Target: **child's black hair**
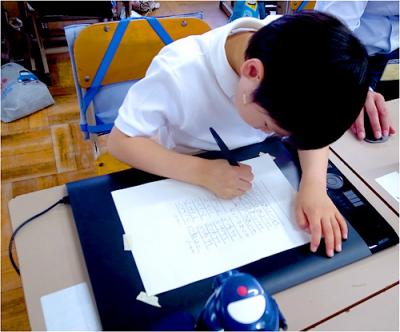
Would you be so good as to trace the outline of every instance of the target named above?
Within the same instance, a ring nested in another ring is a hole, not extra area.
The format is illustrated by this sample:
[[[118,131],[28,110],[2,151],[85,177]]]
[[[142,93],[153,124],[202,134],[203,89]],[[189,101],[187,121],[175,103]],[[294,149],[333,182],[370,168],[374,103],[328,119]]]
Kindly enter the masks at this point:
[[[266,110],[279,126],[291,133],[299,149],[316,149],[329,145],[340,137],[352,125],[362,108],[368,91],[367,72],[368,60],[366,50],[357,38],[336,18],[316,11],[311,11],[284,16],[272,22],[259,30],[252,36],[245,54],[246,59],[257,58],[261,60],[264,66],[264,78],[253,95],[254,101]]]

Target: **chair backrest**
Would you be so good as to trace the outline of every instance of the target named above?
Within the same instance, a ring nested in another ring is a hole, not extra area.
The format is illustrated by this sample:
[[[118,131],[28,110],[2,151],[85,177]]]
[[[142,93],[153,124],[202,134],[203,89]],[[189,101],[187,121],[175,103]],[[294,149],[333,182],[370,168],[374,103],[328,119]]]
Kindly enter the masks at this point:
[[[91,25],[84,24],[68,26],[65,30],[81,114],[81,128],[87,139],[93,134],[97,135],[109,132],[117,115],[118,110],[129,88],[138,80],[144,77],[146,71],[153,58],[166,43],[191,35],[201,34],[210,30],[209,26],[199,18],[191,17],[177,17],[153,18],[143,18],[113,22],[100,23]]]

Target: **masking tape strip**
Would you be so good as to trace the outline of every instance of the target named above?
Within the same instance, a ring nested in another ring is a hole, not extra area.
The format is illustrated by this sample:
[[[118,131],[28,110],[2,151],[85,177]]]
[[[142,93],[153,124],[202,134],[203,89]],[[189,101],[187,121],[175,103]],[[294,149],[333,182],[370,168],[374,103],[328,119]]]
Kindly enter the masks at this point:
[[[124,250],[127,251],[131,251],[132,249],[132,236],[129,234],[123,234],[123,242]]]
[[[157,307],[161,308],[161,306],[158,301],[158,297],[156,296],[148,296],[145,292],[141,291],[138,295],[136,299],[147,304]]]
[[[263,156],[264,155],[269,155],[273,161],[274,160],[275,160],[276,157],[273,156],[268,154],[268,153],[263,152],[259,152],[259,157]]]

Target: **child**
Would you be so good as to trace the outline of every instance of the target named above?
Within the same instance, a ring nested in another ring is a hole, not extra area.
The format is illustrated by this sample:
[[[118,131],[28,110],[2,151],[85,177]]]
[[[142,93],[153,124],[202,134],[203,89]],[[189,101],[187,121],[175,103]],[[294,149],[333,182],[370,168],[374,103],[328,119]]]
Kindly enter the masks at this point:
[[[296,216],[299,226],[311,233],[311,251],[316,252],[322,235],[325,239],[326,254],[330,257],[341,250],[342,238],[347,239],[347,224],[326,193],[326,175],[328,155],[328,145],[338,139],[352,124],[362,108],[368,89],[366,77],[367,55],[363,46],[336,18],[317,12],[302,13],[284,16],[266,25],[265,21],[252,18],[243,18],[199,36],[191,36],[177,41],[163,48],[150,65],[145,78],[131,87],[120,109],[108,142],[109,151],[122,161],[148,172],[202,186],[223,198],[232,198],[243,194],[250,189],[253,175],[249,166],[242,164],[238,167],[230,166],[226,160],[205,160],[190,154],[204,150],[219,150],[208,128],[213,126],[231,149],[263,141],[269,134],[290,135],[298,145],[302,176],[296,203]]]

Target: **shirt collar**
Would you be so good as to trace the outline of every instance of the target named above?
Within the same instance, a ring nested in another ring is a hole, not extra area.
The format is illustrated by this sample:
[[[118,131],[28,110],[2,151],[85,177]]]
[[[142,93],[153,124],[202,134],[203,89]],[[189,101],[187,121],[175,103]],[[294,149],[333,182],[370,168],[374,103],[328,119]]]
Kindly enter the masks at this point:
[[[240,18],[226,25],[216,29],[213,32],[211,43],[210,61],[216,76],[218,83],[226,95],[231,98],[235,95],[239,78],[239,77],[230,65],[227,58],[225,50],[225,45],[227,38],[233,30],[241,29],[252,30],[256,31],[268,23],[269,21],[246,17],[244,18]]]

